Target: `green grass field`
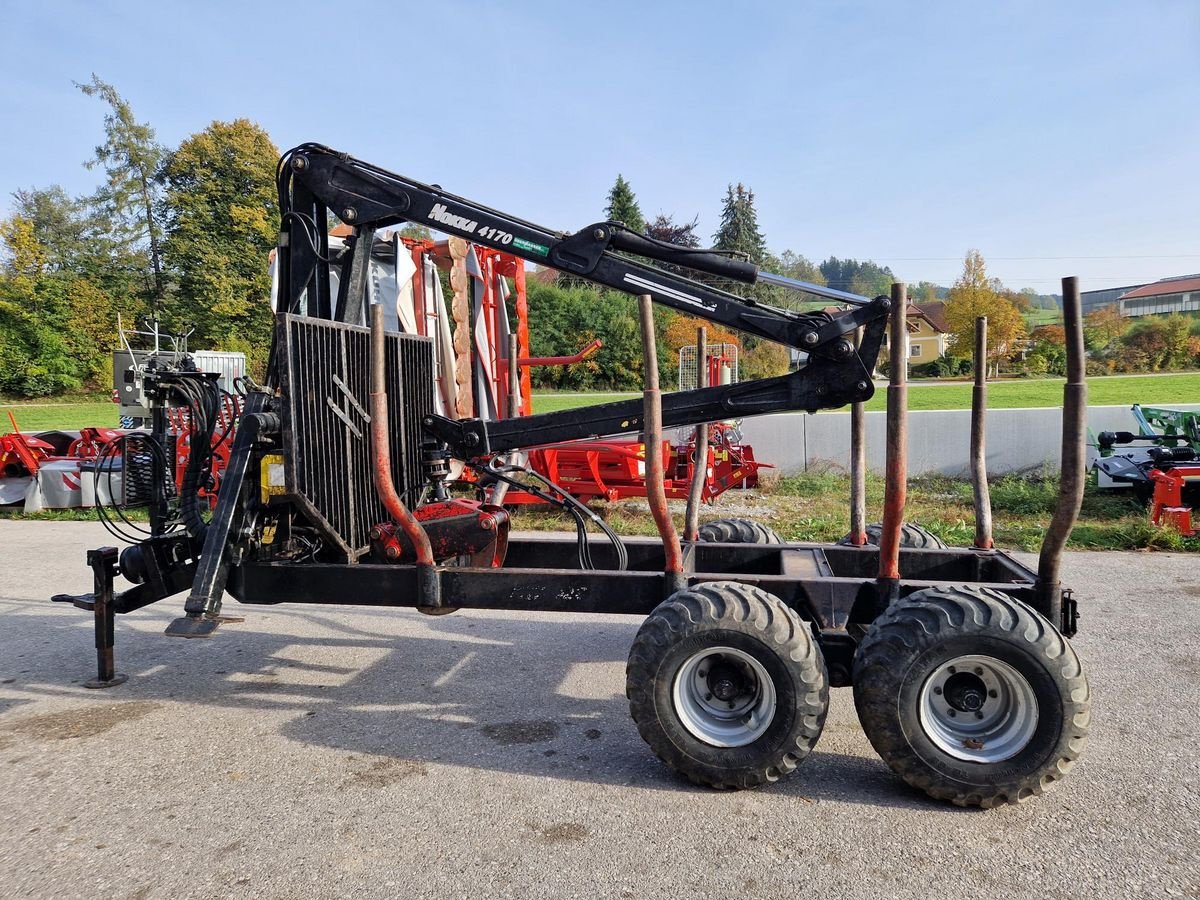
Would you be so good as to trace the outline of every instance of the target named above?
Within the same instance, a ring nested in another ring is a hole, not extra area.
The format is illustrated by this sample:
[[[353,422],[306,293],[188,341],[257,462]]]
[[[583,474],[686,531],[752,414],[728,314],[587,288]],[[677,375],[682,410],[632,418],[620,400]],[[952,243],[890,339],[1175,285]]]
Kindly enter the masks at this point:
[[[1089,378],[1089,405],[1130,405],[1134,403],[1161,405],[1200,403],[1200,372],[1138,376],[1110,376]],[[989,408],[999,409],[1061,406],[1063,379],[1000,380],[989,385]],[[970,382],[925,384],[918,381],[910,383],[909,406],[912,410],[966,409],[970,407],[972,387]],[[612,393],[604,394],[534,393],[534,409],[539,413],[586,406],[640,396],[635,393]],[[867,406],[868,410],[884,410],[886,403],[886,392],[880,386]]]
[[[1089,404],[1094,405],[1163,405],[1200,403],[1200,373],[1096,377],[1089,380]],[[10,430],[7,411],[13,411],[21,431],[32,432],[55,429],[72,430],[87,426],[117,427],[117,408],[108,401],[85,400],[76,402],[19,403],[0,406],[0,434]],[[1061,404],[1063,380],[1058,379],[996,381],[989,386],[989,409],[1056,407]],[[918,381],[910,384],[909,405],[911,410],[969,409],[972,385],[968,382],[925,384]],[[638,397],[637,393],[625,392],[577,394],[568,393],[534,392],[534,408],[537,413],[551,412]],[[869,410],[885,409],[886,392],[880,387],[868,405]]]

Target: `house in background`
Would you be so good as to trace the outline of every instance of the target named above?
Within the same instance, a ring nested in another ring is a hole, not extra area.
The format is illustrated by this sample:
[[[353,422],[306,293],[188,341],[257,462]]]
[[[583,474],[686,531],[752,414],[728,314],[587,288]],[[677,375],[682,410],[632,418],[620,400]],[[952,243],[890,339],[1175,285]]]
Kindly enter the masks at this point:
[[[1168,278],[1127,291],[1119,299],[1120,316],[1130,317],[1200,311],[1200,274]]]
[[[940,358],[946,354],[948,328],[945,318],[945,303],[940,300],[921,304],[910,304],[907,310],[908,354],[910,365],[922,365]],[[888,356],[888,347],[885,337],[885,344],[881,356]]]

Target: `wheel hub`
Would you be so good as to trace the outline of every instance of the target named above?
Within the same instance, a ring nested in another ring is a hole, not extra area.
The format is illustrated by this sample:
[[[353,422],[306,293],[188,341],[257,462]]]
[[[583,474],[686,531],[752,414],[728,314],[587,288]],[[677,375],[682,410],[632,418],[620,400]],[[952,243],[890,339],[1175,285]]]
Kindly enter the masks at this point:
[[[944,695],[948,704],[959,712],[976,712],[982,708],[987,697],[987,688],[982,679],[973,673],[958,672],[950,676],[944,688]]]
[[[695,738],[710,745],[720,747],[739,747],[752,743],[764,734],[774,718],[776,706],[775,685],[761,662],[744,651],[727,646],[705,648],[693,654],[681,665],[674,680],[672,696],[676,712],[682,725]]]
[[[1000,659],[982,655],[968,655],[954,658],[938,666],[927,678],[921,689],[919,699],[919,719],[922,730],[934,745],[956,759],[981,763],[997,763],[1017,755],[1031,740],[1036,730],[1039,716],[1036,697],[1027,679],[1015,667]]]

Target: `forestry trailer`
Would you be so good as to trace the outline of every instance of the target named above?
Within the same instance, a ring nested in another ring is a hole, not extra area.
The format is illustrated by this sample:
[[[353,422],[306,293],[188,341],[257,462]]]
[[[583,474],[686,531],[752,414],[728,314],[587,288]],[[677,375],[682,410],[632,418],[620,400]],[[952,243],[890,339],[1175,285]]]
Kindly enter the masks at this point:
[[[905,545],[905,367],[891,366],[886,512],[873,545],[860,521],[844,546],[784,542],[757,523],[731,519],[696,529],[693,507],[682,540],[666,507],[661,456],[646,454],[647,494],[660,537],[622,540],[585,506],[551,483],[531,483],[522,468],[523,452],[540,446],[625,433],[658,447],[664,430],[787,410],[815,411],[865,402],[874,392],[872,372],[890,326],[892,352],[905,358],[905,286],[873,299],[788,279],[719,253],[665,244],[611,221],[568,234],[550,230],[312,143],[285,153],[279,164],[278,312],[265,385],[248,385],[215,509],[199,501],[208,460],[194,452],[178,491],[168,490],[166,450],[144,454],[154,473],[149,535],[124,548],[91,550],[94,592],[57,598],[93,612],[100,688],[125,680],[114,670],[114,617],[187,591],[184,612],[166,632],[184,638],[210,637],[222,622],[225,593],[246,604],[296,603],[412,607],[433,615],[474,608],[644,615],[627,662],[627,696],[638,731],[663,762],[699,784],[741,789],[775,781],[793,771],[821,737],[831,687],[852,686],[861,724],[877,752],[904,780],[937,798],[986,807],[1042,794],[1063,776],[1083,750],[1089,722],[1089,687],[1068,637],[1076,632],[1075,602],[1058,580],[1061,551],[1078,511],[1083,482],[1083,362],[1077,284],[1065,281],[1071,372],[1064,398],[1063,487],[1036,572],[984,541],[969,549]],[[409,221],[640,297],[646,382],[644,399],[492,421],[436,412],[432,342],[423,336],[386,331],[382,307],[366,303],[370,247],[376,230]],[[805,352],[806,365],[779,377],[660,394],[651,302]],[[209,375],[165,369],[146,371],[144,387],[160,440],[172,409],[187,407],[196,446],[206,447],[220,424],[219,393]],[[577,535],[511,536],[502,496],[508,488],[539,491],[576,517]],[[767,284],[836,301],[843,310],[801,313],[746,300],[713,285],[719,280]],[[330,211],[355,230],[344,247],[331,252],[326,225]],[[466,467],[468,482],[448,483],[448,473]],[[133,584],[116,592],[118,573]]]

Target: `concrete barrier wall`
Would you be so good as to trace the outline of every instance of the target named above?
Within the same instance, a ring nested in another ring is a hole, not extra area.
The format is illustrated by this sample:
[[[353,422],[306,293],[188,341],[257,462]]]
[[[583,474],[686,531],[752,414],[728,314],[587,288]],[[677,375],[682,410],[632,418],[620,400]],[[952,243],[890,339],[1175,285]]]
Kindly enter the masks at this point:
[[[777,414],[746,419],[742,424],[743,439],[754,447],[756,459],[775,465],[783,474],[794,474],[816,467],[838,466],[848,468],[850,415],[847,410],[810,416],[802,413]],[[1061,408],[990,410],[987,415],[987,460],[989,472],[996,475],[1059,466],[1061,446]],[[909,413],[909,474],[931,474],[963,476],[969,473],[969,410],[913,411]],[[1137,431],[1129,406],[1094,406],[1088,408],[1088,423],[1091,431]],[[869,412],[866,417],[868,467],[874,472],[884,472],[885,412]],[[1200,405],[1171,404],[1171,408],[1200,410]]]

